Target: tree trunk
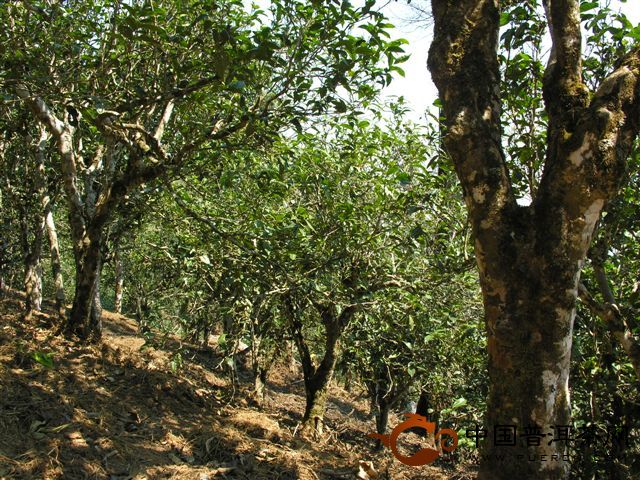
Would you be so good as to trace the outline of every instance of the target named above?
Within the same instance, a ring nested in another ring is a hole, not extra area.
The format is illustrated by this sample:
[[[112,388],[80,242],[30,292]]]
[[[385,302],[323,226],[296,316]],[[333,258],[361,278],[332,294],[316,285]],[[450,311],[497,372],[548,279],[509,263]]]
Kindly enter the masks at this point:
[[[45,217],[46,226],[50,249],[50,254],[52,274],[54,280],[55,292],[55,300],[56,310],[60,319],[64,319],[65,315],[66,301],[66,297],[64,287],[60,254],[57,233],[51,208],[49,207],[46,212]]]
[[[2,235],[0,238],[0,298],[2,298],[8,288],[5,277],[8,265],[10,264],[8,256],[9,248],[9,244],[8,240],[7,235]],[[9,222],[5,220],[2,225],[4,233],[10,231]],[[0,208],[4,208],[4,199],[2,196],[2,192],[0,192]]]
[[[390,405],[383,393],[384,392],[378,392],[375,399],[376,403],[376,432],[379,434],[386,434],[388,423],[390,409]],[[383,443],[379,438],[376,442],[375,450],[381,450],[383,447]]]
[[[333,368],[326,364],[321,364],[311,378],[305,378],[305,389],[306,401],[305,410],[303,418],[303,432],[308,432],[315,435],[319,435],[323,433],[324,419],[328,395],[328,387],[333,374]]]
[[[429,409],[431,408],[430,403],[428,390],[422,389],[417,403],[415,413],[423,416],[429,419],[430,417]]]
[[[24,285],[26,297],[25,308],[25,318],[30,319],[34,311],[40,311],[42,302],[42,270],[41,259],[43,238],[45,230],[45,219],[50,197],[46,193],[46,183],[45,168],[46,150],[48,135],[46,129],[41,126],[35,154],[34,185],[33,193],[38,202],[33,206],[27,201],[21,208],[22,240],[25,263]],[[31,228],[33,228],[33,232],[31,236]]]
[[[92,236],[86,235],[81,242],[74,242],[74,253],[76,269],[76,284],[73,304],[67,325],[68,331],[76,334],[83,339],[99,340],[102,332],[101,313],[101,307],[99,287],[101,268],[101,245],[102,237],[100,232],[93,232]]]
[[[325,325],[326,331],[326,348],[324,357],[318,366],[314,364],[300,328],[295,328],[293,332],[295,341],[301,358],[305,389],[306,403],[303,418],[302,433],[321,434],[323,430],[323,421],[329,386],[337,359],[337,351],[339,332],[336,325]]]
[[[122,314],[123,289],[124,280],[123,269],[123,264],[120,250],[119,245],[116,245],[115,250],[114,258],[115,280],[115,298],[114,307],[115,313]]]
[[[285,345],[286,351],[285,359],[287,364],[289,368],[289,373],[293,374],[297,373],[298,369],[297,366],[294,352],[295,346],[295,342],[287,340]]]
[[[266,390],[268,373],[275,359],[276,353],[275,348],[270,348],[271,344],[263,338],[261,334],[253,334],[251,341],[251,360],[253,376],[254,389],[251,396],[258,406],[263,406],[266,395]],[[266,322],[268,320],[263,317],[262,320]]]
[[[301,359],[305,386],[306,403],[303,421],[302,433],[321,434],[323,430],[323,422],[328,393],[328,387],[333,375],[338,355],[338,345],[341,334],[355,312],[355,306],[345,307],[338,315],[334,305],[315,305],[321,316],[325,331],[325,353],[319,365],[315,366],[302,332],[302,325],[290,298],[286,298],[285,303],[285,310],[289,316],[292,323],[291,331]]]
[[[348,393],[352,393],[353,389],[353,383],[354,381],[353,374],[352,370],[348,369],[347,370],[344,374],[344,384],[343,386],[344,390]]]
[[[574,318],[580,271],[603,205],[616,193],[632,144],[638,133],[640,47],[630,53],[592,96],[582,81],[580,17],[579,0],[549,0],[543,1],[553,41],[550,60],[544,75],[544,101],[549,119],[547,156],[538,191],[530,207],[517,205],[502,147],[500,76],[497,53],[500,16],[498,0],[433,0],[434,39],[429,52],[429,68],[440,93],[447,131],[445,143],[461,183],[475,237],[475,252],[483,295],[488,346],[490,387],[486,419],[487,438],[484,443],[479,472],[480,480],[523,479],[564,479],[568,476],[567,441],[570,412],[568,380]]]
[[[25,268],[24,285],[26,297],[25,302],[25,318],[30,319],[35,311],[40,311],[42,303],[42,268],[40,256],[41,252],[41,239],[36,239],[31,247],[31,251],[27,252],[25,259]]]
[[[28,206],[23,206],[21,214],[21,232],[24,261],[25,318],[30,319],[34,311],[40,311],[42,302],[42,274],[41,257],[43,230],[43,223],[38,220],[33,233],[33,239],[31,239],[30,228],[30,216],[27,211]]]
[[[267,377],[268,371],[265,367],[258,366],[254,374],[254,389],[252,393],[252,399],[256,402],[258,406],[263,406],[266,395]]]
[[[489,281],[484,287],[486,323],[488,334],[490,393],[487,405],[486,423],[489,430],[484,446],[479,478],[532,478],[558,479],[565,478],[568,473],[567,443],[570,421],[569,370],[578,275],[578,265],[572,268],[557,257],[557,263],[544,272],[542,265],[515,264],[511,281]],[[539,443],[532,436],[525,441],[519,435],[533,433],[545,435]],[[536,272],[535,276],[522,274],[526,270]]]

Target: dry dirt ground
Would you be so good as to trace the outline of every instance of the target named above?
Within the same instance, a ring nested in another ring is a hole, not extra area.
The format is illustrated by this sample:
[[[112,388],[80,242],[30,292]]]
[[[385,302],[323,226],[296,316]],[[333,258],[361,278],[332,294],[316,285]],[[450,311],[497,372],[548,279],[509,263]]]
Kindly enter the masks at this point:
[[[51,310],[46,310],[29,321],[21,319],[22,299],[13,291],[0,300],[0,479],[194,479],[295,479],[308,480],[372,478],[385,479],[472,479],[470,469],[428,466],[408,467],[393,459],[388,450],[372,452],[373,441],[365,436],[376,424],[367,416],[367,402],[333,385],[326,420],[326,433],[317,441],[308,441],[295,435],[304,407],[303,389],[300,374],[281,366],[270,376],[268,399],[261,410],[246,403],[250,386],[246,383],[234,386],[216,366],[220,363],[213,353],[189,348],[175,339],[146,343],[133,320],[107,312],[103,316],[105,335],[98,345],[80,345],[59,335]],[[370,462],[377,474],[370,477],[358,473],[360,461]]]

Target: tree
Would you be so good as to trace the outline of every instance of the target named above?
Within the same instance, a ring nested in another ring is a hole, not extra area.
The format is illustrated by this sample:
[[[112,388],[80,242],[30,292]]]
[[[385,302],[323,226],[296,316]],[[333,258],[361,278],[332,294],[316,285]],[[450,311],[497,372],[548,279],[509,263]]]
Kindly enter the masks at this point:
[[[34,311],[40,310],[43,294],[43,246],[45,233],[49,240],[52,269],[54,278],[55,295],[58,310],[64,309],[64,292],[62,286],[62,275],[59,267],[60,259],[53,213],[57,182],[51,166],[51,151],[48,141],[49,136],[43,125],[36,128],[29,120],[29,113],[23,109],[13,109],[3,108],[4,146],[0,153],[0,167],[3,178],[0,188],[7,203],[4,209],[6,215],[15,217],[4,229],[3,250],[8,248],[10,237],[18,238],[21,247],[23,260],[23,283],[25,294],[25,315],[28,319]],[[11,223],[16,227],[12,232]]]
[[[497,51],[501,14],[497,0],[465,0],[458,2],[431,0],[435,32],[428,63],[442,102],[446,128],[445,144],[460,180],[473,228],[477,261],[483,295],[488,344],[490,389],[486,420],[488,432],[479,474],[480,479],[558,479],[567,477],[566,442],[542,442],[540,447],[529,447],[519,438],[516,447],[496,447],[494,432],[495,425],[514,425],[519,429],[569,425],[571,419],[568,383],[573,329],[580,274],[601,210],[616,193],[625,170],[625,163],[638,132],[640,109],[640,47],[635,47],[621,58],[614,69],[592,93],[583,81],[579,0],[547,0],[543,2],[553,45],[543,79],[543,96],[548,122],[544,166],[538,187],[529,206],[518,205],[502,145],[502,123],[501,84]]]
[[[283,128],[296,127],[308,116],[328,109],[345,110],[343,95],[369,99],[375,90],[369,83],[388,83],[398,53],[403,52],[399,41],[387,40],[389,25],[369,0],[363,7],[285,0],[272,2],[269,15],[256,8],[248,13],[242,0],[194,2],[97,0],[89,2],[8,2],[0,7],[3,26],[2,41],[6,50],[0,66],[4,88],[27,107],[48,130],[57,146],[70,220],[76,271],[74,300],[66,328],[84,338],[101,336],[99,286],[105,232],[119,205],[143,186],[186,167],[190,162],[214,163],[222,151],[231,150],[253,138],[264,142]],[[368,32],[368,39],[350,34],[358,24]],[[378,65],[385,58],[387,66]]]

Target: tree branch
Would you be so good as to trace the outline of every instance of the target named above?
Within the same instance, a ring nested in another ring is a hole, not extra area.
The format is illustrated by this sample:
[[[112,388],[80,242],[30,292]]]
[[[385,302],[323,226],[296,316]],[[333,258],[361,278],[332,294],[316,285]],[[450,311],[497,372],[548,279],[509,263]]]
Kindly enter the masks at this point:
[[[15,87],[16,95],[25,102],[29,108],[36,116],[50,131],[58,139],[63,133],[65,129],[65,125],[50,109],[43,99],[37,96],[32,95],[24,83],[18,82]]]
[[[146,97],[142,97],[122,104],[115,108],[116,111],[121,113],[134,111],[137,108],[162,102],[171,102],[177,99],[181,98],[198,91],[220,80],[218,76],[214,74],[214,76],[203,78],[193,83],[182,88],[176,88],[168,92],[164,92],[154,96]]]
[[[628,356],[632,364],[638,380],[640,380],[640,343],[634,338],[632,333],[620,311],[614,302],[599,303],[590,293],[584,284],[580,282],[579,289],[579,297],[592,313],[601,319],[605,324],[614,338],[619,342]],[[607,281],[606,289],[610,292]]]
[[[500,78],[497,54],[499,23],[498,1],[492,0],[464,0],[453,2],[445,0],[431,0],[435,26],[434,39],[429,52],[428,65],[442,101],[447,130],[445,140],[447,150],[451,156],[464,191],[464,197],[470,212],[476,234],[480,233],[480,225],[492,212],[502,211],[506,205],[515,206],[515,199],[512,192],[501,144],[500,103]]]
[[[77,157],[73,142],[74,128],[57,117],[42,98],[32,95],[24,83],[18,82],[15,87],[16,94],[23,100],[29,109],[36,117],[51,133],[56,140],[56,144],[62,160],[62,170],[65,188],[71,211],[77,220],[74,227],[80,237],[85,228],[83,202],[77,184]]]
[[[640,107],[640,46],[622,59],[619,67],[603,81],[588,107],[579,112],[570,132],[564,129],[551,140],[538,195],[535,201],[536,209],[543,223],[561,216],[570,232],[571,241],[576,251],[586,251],[588,245],[603,207],[616,193],[626,168],[626,162],[639,131]]]
[[[543,86],[543,93],[549,118],[549,130],[552,134],[559,132],[563,128],[571,132],[575,116],[575,111],[584,108],[588,104],[589,92],[582,82],[581,41],[580,18],[580,2],[576,0],[544,0],[543,2],[552,40],[552,46],[549,61],[544,75]]]
[[[164,134],[165,128],[169,121],[172,115],[175,103],[173,99],[167,102],[163,111],[162,116],[153,135],[155,139],[160,143]]]

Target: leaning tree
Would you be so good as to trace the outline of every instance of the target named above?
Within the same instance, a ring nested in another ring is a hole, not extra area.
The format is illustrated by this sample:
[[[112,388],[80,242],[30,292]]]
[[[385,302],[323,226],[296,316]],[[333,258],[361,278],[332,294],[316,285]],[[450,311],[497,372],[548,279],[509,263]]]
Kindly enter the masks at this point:
[[[445,143],[461,183],[475,237],[475,249],[483,293],[489,360],[490,391],[485,426],[488,432],[478,477],[482,479],[560,479],[568,476],[566,429],[571,420],[568,382],[573,329],[581,270],[603,207],[616,193],[625,172],[625,163],[638,134],[640,115],[640,46],[623,55],[596,90],[591,91],[583,80],[580,0],[546,0],[542,1],[553,46],[542,81],[545,114],[548,119],[544,157],[539,183],[529,206],[518,204],[503,146],[501,87],[498,47],[502,5],[496,0],[431,0],[435,32],[428,63],[442,103],[446,130]],[[502,426],[514,426],[518,433],[553,433],[554,438],[543,438],[539,445],[516,437],[516,445],[502,447],[496,434]],[[507,2],[508,6],[529,2]]]

